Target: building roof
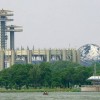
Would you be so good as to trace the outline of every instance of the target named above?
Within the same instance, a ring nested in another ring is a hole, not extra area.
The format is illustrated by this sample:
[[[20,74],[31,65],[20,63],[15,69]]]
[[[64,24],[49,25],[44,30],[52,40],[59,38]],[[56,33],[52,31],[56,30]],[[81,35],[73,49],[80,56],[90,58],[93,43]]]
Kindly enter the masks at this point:
[[[95,81],[100,81],[100,76],[92,76],[88,78],[88,80]]]

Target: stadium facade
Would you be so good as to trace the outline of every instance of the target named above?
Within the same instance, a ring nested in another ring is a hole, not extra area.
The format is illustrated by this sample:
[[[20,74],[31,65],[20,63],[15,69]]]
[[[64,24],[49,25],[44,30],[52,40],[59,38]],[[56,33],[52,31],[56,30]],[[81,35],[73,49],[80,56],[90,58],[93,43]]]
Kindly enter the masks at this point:
[[[21,27],[20,26],[12,25],[7,26],[7,24],[6,26],[7,21],[13,21],[13,19],[8,18],[14,15],[13,14],[12,11],[6,10],[2,10],[4,9],[0,10],[0,70],[4,69],[11,66],[16,63],[27,64],[37,63],[44,62],[62,61],[69,61],[77,63],[80,63],[80,54],[79,50],[69,48],[67,49],[40,49],[36,50],[34,49],[30,50],[29,48],[25,49],[21,48],[20,50],[16,50],[14,44],[15,44],[14,37],[15,32],[21,32],[23,31]],[[10,34],[10,49],[7,48],[7,33]]]

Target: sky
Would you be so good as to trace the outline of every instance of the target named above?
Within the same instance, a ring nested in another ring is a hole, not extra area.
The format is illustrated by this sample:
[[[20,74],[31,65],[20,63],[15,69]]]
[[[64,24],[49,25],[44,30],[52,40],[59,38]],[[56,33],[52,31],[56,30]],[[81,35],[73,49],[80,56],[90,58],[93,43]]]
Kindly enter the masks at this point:
[[[31,50],[33,47],[37,49],[41,49],[48,48],[46,49],[52,48],[56,48],[60,49],[67,48],[74,48],[78,49],[79,48],[83,45],[90,43],[99,45],[100,47],[100,0],[0,0],[0,9],[10,10],[13,11],[14,15],[14,16],[10,18],[14,18],[14,21],[12,22],[7,22],[7,25],[16,25],[23,26],[23,32],[21,32],[15,33],[15,48],[19,48],[22,46],[23,48],[27,48],[27,45]],[[9,47],[9,33],[7,33],[8,35],[8,49]]]

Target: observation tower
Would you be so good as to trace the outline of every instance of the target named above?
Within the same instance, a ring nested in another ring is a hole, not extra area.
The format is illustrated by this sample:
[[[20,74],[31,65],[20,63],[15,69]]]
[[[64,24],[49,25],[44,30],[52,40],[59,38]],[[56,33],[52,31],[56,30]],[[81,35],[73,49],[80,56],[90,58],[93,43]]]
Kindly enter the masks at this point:
[[[12,11],[8,10],[2,10],[4,9],[0,10],[0,49],[4,49],[4,51],[7,47],[7,39],[6,26],[6,22],[9,21],[13,21],[13,19],[9,19],[8,16],[13,16],[13,15]]]
[[[23,27],[19,26],[12,25],[5,27],[7,28],[6,31],[9,32],[10,32],[10,50],[14,50],[15,49],[14,46],[15,48],[14,43],[15,45],[14,37],[14,33],[17,32],[22,32],[24,30],[20,29]]]

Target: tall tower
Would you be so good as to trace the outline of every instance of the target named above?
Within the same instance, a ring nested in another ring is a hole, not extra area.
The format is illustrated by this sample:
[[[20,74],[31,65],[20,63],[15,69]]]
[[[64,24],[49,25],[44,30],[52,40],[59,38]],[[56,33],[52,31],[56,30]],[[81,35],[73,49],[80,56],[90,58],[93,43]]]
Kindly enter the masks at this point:
[[[8,16],[13,16],[13,15],[12,11],[6,10],[2,10],[4,9],[0,10],[0,49],[4,49],[4,51],[7,47],[7,40],[6,27],[6,22],[9,21],[13,21],[13,19],[9,19]]]
[[[14,32],[22,32],[23,30],[22,31],[21,26],[9,25],[11,26],[7,26],[7,30],[5,31],[10,32],[10,50],[14,50],[15,46],[14,48]]]

